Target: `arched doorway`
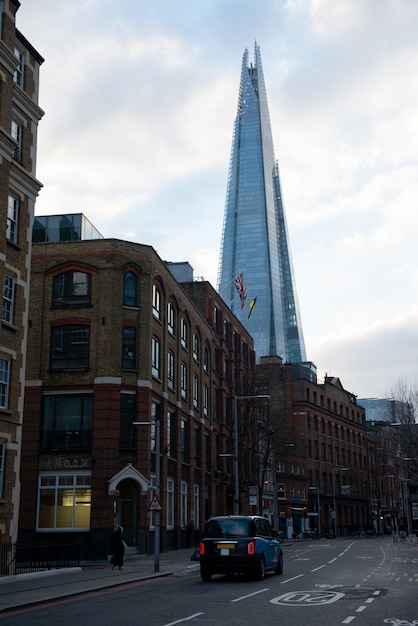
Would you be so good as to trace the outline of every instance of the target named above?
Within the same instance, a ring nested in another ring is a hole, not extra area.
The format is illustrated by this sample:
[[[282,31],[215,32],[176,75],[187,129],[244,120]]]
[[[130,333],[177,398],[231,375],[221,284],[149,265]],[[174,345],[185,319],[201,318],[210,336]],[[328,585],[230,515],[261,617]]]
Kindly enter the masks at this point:
[[[148,493],[149,485],[149,481],[131,464],[128,465],[112,477],[108,482],[109,486],[108,493],[114,496],[114,524],[123,526],[124,530],[125,540],[128,545],[138,545],[137,529],[138,507],[140,500],[139,495]]]

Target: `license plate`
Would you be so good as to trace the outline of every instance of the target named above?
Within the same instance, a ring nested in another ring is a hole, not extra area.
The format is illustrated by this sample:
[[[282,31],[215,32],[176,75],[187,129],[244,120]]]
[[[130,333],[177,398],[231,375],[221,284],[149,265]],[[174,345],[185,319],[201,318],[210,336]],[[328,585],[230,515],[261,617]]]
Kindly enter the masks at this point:
[[[234,549],[235,545],[236,544],[230,543],[223,543],[221,544],[217,544],[217,549],[221,550],[226,549]]]

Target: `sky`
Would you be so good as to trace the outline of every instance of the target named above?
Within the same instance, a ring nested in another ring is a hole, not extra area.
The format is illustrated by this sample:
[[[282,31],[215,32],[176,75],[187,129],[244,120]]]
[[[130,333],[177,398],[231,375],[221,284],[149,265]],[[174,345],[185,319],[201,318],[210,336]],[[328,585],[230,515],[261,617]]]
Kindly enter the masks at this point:
[[[339,377],[344,388],[359,397],[389,397],[401,381],[418,386],[418,1],[402,0],[151,0],[21,0],[16,25],[45,60],[41,67],[39,106],[46,112],[38,128],[37,178],[44,184],[36,204],[36,215],[83,212],[103,235],[153,246],[163,260],[190,262],[196,278],[202,276],[216,287],[233,124],[237,108],[242,56],[247,47],[252,59],[255,40],[260,45],[276,156],[278,162],[308,360],[316,363],[319,383],[325,375]]]

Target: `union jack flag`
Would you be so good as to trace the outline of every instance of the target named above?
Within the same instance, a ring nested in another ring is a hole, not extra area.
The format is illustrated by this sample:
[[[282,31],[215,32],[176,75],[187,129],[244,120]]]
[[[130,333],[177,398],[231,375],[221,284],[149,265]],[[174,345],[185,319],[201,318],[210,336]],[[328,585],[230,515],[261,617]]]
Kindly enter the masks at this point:
[[[240,298],[241,302],[241,305],[240,310],[243,310],[245,302],[247,295],[248,287],[244,289],[243,276],[243,272],[241,272],[238,277],[234,280],[234,284],[237,290],[237,293]]]

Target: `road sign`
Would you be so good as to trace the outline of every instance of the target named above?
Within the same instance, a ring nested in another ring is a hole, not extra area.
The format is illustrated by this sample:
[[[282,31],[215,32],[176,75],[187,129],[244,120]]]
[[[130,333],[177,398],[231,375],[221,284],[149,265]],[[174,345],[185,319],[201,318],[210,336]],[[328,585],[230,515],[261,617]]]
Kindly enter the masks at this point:
[[[162,509],[161,504],[156,494],[155,493],[149,505],[148,510],[150,512],[160,512]]]

